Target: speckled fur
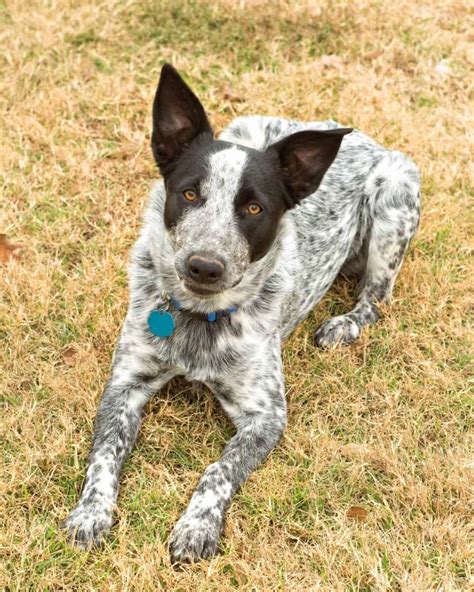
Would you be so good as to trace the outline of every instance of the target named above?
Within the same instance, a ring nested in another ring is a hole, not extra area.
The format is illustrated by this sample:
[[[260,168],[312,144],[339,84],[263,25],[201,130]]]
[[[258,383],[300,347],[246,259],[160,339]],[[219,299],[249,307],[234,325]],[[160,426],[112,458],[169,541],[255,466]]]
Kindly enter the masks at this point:
[[[162,385],[177,374],[204,383],[211,389],[236,427],[236,433],[225,448],[222,457],[205,471],[190,502],[171,534],[170,546],[172,561],[191,561],[215,555],[223,528],[225,511],[236,491],[279,441],[287,422],[280,344],[322,298],[340,272],[359,276],[359,296],[352,312],[325,321],[315,334],[316,344],[325,347],[355,341],[363,327],[378,320],[377,301],[388,300],[409,243],[417,228],[420,211],[418,170],[405,155],[385,149],[358,131],[344,137],[339,153],[316,192],[282,217],[272,249],[261,259],[250,264],[248,250],[235,224],[232,202],[247,153],[241,146],[262,150],[278,140],[300,130],[338,128],[335,122],[306,123],[259,116],[237,118],[222,134],[221,138],[236,145],[210,156],[206,209],[188,212],[175,230],[166,231],[163,221],[165,192],[162,180],[153,187],[141,234],[134,248],[130,270],[131,302],[114,358],[112,373],[99,407],[89,465],[80,501],[64,523],[72,540],[82,548],[99,543],[111,528],[120,470],[135,440],[143,407]],[[186,254],[190,239],[208,251],[223,250],[230,262],[229,285],[222,293],[206,299],[197,298],[184,288],[175,271]],[[161,294],[164,289],[181,301],[184,311],[174,311],[176,330],[167,340],[155,337],[147,329],[146,319],[151,310],[164,304]],[[239,311],[212,324],[194,313],[222,310],[235,305]]]

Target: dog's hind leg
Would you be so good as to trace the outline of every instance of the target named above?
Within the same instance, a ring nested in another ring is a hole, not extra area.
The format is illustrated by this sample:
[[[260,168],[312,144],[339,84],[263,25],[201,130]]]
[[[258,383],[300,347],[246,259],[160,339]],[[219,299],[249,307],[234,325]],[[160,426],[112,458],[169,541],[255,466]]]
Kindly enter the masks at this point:
[[[362,215],[362,241],[359,249],[345,264],[343,272],[352,271],[362,276],[358,288],[358,300],[352,311],[330,319],[322,324],[315,333],[315,344],[321,347],[333,347],[341,343],[348,344],[357,339],[363,327],[374,323],[380,318],[376,303],[389,301],[391,296],[395,280],[400,270],[406,250],[417,229],[420,213],[419,178],[418,170],[408,158],[398,152],[390,152],[377,166],[367,180],[366,187],[367,198]]]

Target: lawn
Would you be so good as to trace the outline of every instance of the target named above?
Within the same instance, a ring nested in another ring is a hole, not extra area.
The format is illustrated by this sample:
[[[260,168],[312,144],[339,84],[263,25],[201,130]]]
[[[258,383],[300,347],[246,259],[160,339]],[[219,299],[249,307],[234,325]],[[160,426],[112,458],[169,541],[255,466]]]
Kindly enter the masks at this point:
[[[2,398],[1,590],[181,590],[394,591],[472,590],[472,456],[473,397],[469,389],[470,342],[469,311],[473,293],[468,211],[473,199],[468,95],[473,64],[467,0],[336,1],[176,0],[1,0],[0,5],[0,232],[24,247],[0,269],[0,390]],[[125,467],[119,501],[119,521],[103,550],[83,553],[68,546],[58,525],[77,499],[85,469],[96,406],[109,370],[112,351],[127,308],[127,262],[151,183],[158,176],[150,152],[151,102],[162,63],[170,60],[199,94],[218,130],[236,115],[258,113],[312,120],[331,118],[359,128],[390,147],[409,153],[423,174],[423,219],[397,283],[392,304],[383,308],[384,318],[353,346],[322,352],[312,345],[312,332],[322,320],[351,307],[353,285],[338,283],[287,343],[284,351],[290,423],[281,444],[241,490],[230,509],[220,556],[176,572],[169,564],[167,538],[206,465],[216,459],[233,429],[207,391],[176,381],[148,406],[137,447]]]

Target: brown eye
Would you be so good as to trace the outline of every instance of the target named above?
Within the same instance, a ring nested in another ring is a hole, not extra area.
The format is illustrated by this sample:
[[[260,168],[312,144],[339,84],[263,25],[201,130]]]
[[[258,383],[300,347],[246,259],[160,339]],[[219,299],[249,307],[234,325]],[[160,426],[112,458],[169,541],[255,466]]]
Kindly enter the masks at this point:
[[[187,189],[182,192],[183,197],[188,201],[193,202],[197,200],[198,199],[198,195],[197,194],[194,190],[190,189]]]
[[[260,214],[263,210],[263,208],[257,203],[251,203],[246,207],[246,212],[251,215],[256,215]]]

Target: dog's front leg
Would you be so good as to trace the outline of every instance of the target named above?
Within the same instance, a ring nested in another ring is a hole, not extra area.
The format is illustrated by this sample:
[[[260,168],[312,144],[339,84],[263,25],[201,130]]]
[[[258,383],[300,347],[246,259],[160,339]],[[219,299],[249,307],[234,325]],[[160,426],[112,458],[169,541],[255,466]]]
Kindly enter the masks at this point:
[[[93,441],[87,472],[79,502],[62,524],[68,535],[69,540],[80,548],[87,548],[100,544],[112,526],[114,508],[118,493],[118,479],[123,465],[135,442],[144,405],[158,389],[162,386],[174,375],[173,371],[154,361],[152,357],[144,355],[139,346],[123,343],[118,347],[111,376],[101,399],[95,422]]]
[[[238,378],[238,386],[232,383],[230,377],[226,377],[225,382],[221,381],[209,384],[237,428],[237,432],[227,445],[220,460],[207,467],[187,508],[175,526],[170,539],[170,549],[172,562],[181,562],[194,561],[212,556],[216,553],[219,540],[224,524],[225,511],[235,493],[248,477],[268,455],[280,439],[286,424],[286,407],[284,393],[284,385],[279,353],[248,372],[244,379],[241,374]]]

